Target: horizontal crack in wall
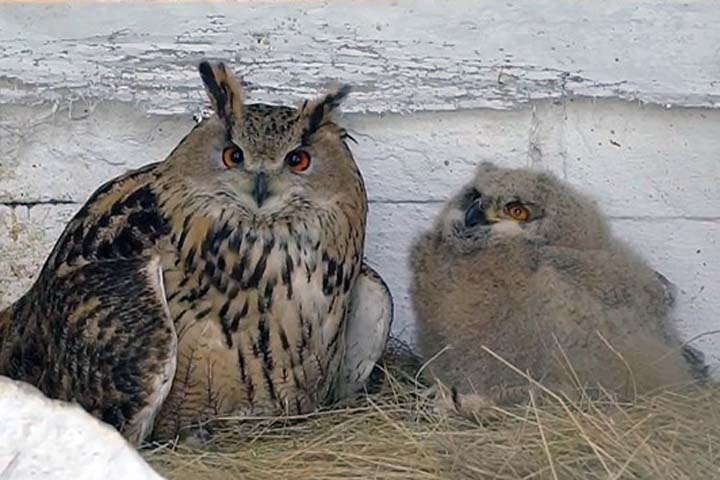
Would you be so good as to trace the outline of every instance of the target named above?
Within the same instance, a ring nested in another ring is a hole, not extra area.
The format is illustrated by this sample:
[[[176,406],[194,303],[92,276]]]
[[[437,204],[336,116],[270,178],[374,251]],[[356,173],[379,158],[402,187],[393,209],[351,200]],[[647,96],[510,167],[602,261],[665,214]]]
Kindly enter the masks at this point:
[[[49,199],[51,200],[31,201],[26,201],[22,200],[14,201],[0,201],[0,206],[11,207],[9,208],[23,207],[30,208],[38,206],[47,205],[77,205],[80,203],[72,200],[56,199]]]
[[[705,222],[720,222],[720,216],[715,217],[711,216],[684,216],[680,215],[668,216],[624,216],[610,215],[606,217],[611,220],[638,221],[651,222],[672,221],[679,220]],[[17,208],[24,207],[30,209],[34,207],[49,205],[82,205],[84,202],[62,199],[45,200],[31,201],[27,200],[7,201],[0,201],[0,207]],[[425,200],[407,199],[371,199],[367,202],[372,205],[439,205],[444,203],[444,200],[430,199]]]

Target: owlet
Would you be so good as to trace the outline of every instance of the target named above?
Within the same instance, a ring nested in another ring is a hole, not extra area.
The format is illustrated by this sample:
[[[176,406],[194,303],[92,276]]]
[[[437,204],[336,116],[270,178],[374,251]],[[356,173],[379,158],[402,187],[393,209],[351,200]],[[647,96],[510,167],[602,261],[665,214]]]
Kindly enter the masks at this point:
[[[413,297],[419,325],[419,345],[425,358],[436,356],[428,365],[431,375],[452,391],[453,405],[463,413],[470,413],[478,407],[527,401],[530,387],[538,387],[529,378],[556,392],[570,395],[598,393],[601,389],[625,400],[659,388],[684,386],[705,375],[701,352],[684,346],[672,325],[668,291],[661,278],[637,255],[611,235],[607,222],[591,201],[548,173],[502,168],[482,163],[474,178],[448,201],[430,230],[417,241],[412,251]]]

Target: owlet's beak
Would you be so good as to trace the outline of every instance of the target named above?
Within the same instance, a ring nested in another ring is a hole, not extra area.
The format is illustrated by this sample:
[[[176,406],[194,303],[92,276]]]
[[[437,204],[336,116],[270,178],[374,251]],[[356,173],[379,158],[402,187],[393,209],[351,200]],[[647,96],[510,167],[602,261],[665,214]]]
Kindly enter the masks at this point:
[[[468,208],[466,209],[464,219],[465,227],[470,228],[479,225],[485,225],[489,224],[489,223],[484,210],[481,204],[480,199],[472,202]]]

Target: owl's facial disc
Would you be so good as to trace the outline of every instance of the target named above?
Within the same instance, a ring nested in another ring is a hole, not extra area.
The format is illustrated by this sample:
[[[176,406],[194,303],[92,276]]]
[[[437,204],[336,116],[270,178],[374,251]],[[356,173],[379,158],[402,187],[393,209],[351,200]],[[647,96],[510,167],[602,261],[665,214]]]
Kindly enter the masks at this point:
[[[486,247],[494,242],[517,237],[528,237],[533,235],[531,223],[541,215],[533,203],[523,203],[517,196],[494,196],[480,193],[479,189],[473,188],[460,197],[457,207],[455,234],[455,243],[469,244],[474,248]]]
[[[474,190],[466,195],[464,199],[466,203],[464,214],[464,224],[466,228],[471,228],[479,226],[485,226],[503,222],[524,223],[532,220],[530,208],[521,201],[514,199],[504,202],[499,199],[491,199],[483,196],[476,190]]]

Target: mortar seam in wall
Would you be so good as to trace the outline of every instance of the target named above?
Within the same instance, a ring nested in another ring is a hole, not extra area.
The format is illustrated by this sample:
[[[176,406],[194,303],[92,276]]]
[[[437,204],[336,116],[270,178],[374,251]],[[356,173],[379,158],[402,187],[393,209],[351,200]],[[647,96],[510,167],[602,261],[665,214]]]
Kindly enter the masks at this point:
[[[564,180],[568,181],[567,160],[567,140],[566,136],[567,128],[567,101],[569,94],[567,90],[567,82],[568,76],[563,76],[561,83],[561,106],[562,104],[561,113],[562,117],[560,127],[559,137],[560,147],[559,152],[562,162],[562,171]]]
[[[656,222],[680,220],[706,222],[716,222],[720,223],[720,216],[693,216],[679,215],[657,216],[639,215],[635,216],[615,215],[607,215],[608,220],[635,221]],[[48,205],[52,206],[59,205],[81,205],[85,202],[79,202],[68,200],[47,200],[43,201],[0,201],[0,207],[17,208],[26,208],[29,210],[35,207]],[[400,200],[384,199],[372,199],[367,202],[371,205],[440,205],[444,203],[445,199],[432,199],[422,200],[404,199]]]
[[[79,205],[80,203],[72,200],[58,199],[49,199],[51,200],[31,201],[0,201],[0,206],[3,206],[11,208],[25,207],[29,209],[36,206],[51,205]]]
[[[693,221],[714,222],[720,222],[720,217],[696,216],[685,216],[681,215],[673,216],[650,216],[644,215],[636,216],[608,215],[607,218],[614,220],[643,221],[658,221],[681,220]]]
[[[541,127],[541,121],[537,111],[537,102],[531,102],[531,108],[530,125],[528,133],[527,147],[528,167],[533,168],[541,167],[543,163],[543,153],[538,141],[539,134]]]

